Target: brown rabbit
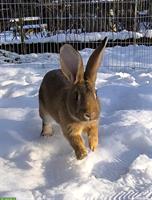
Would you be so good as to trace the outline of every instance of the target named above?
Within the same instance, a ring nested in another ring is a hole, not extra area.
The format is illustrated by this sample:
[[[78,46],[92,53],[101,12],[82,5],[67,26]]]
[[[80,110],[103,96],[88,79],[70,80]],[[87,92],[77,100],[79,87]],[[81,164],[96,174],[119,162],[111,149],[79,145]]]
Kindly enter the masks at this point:
[[[42,131],[41,135],[44,136],[52,135],[52,128],[50,122],[52,117],[58,123],[59,123],[62,129],[64,135],[68,140],[75,152],[77,159],[83,159],[87,154],[86,148],[82,139],[81,135],[82,131],[88,134],[89,147],[93,152],[97,146],[98,142],[98,124],[99,120],[100,108],[99,100],[96,94],[95,85],[96,78],[98,69],[101,64],[105,47],[107,43],[107,38],[105,38],[100,46],[93,52],[88,61],[85,72],[84,71],[83,62],[80,54],[70,45],[66,44],[61,47],[60,52],[60,57],[61,69],[53,70],[47,73],[44,77],[40,87],[39,94],[39,108],[40,116],[42,119]]]

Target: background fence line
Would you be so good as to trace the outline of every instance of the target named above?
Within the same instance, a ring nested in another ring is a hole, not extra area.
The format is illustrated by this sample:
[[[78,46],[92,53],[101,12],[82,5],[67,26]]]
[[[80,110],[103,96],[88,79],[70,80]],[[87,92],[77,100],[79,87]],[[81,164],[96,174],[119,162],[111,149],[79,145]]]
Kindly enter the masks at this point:
[[[0,49],[16,52],[20,54],[31,53],[58,52],[62,44],[69,43],[79,50],[86,48],[96,48],[106,35],[109,39],[107,47],[119,46],[138,45],[152,46],[152,0],[71,0],[1,0],[0,5]],[[149,51],[149,57],[151,54],[150,49]]]

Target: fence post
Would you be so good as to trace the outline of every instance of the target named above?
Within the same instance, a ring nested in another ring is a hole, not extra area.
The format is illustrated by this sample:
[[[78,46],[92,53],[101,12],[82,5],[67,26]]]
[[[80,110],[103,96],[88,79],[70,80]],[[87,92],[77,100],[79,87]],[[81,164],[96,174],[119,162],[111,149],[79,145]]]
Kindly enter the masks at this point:
[[[20,32],[21,44],[21,53],[24,54],[26,53],[25,45],[24,41],[25,43],[24,39],[25,41],[25,34],[23,29],[24,19],[23,18],[19,18],[19,28]]]
[[[135,32],[137,32],[137,12],[138,4],[138,0],[135,0],[134,14],[134,22],[133,33],[134,31],[133,36],[133,43],[135,46],[136,42],[136,36]]]

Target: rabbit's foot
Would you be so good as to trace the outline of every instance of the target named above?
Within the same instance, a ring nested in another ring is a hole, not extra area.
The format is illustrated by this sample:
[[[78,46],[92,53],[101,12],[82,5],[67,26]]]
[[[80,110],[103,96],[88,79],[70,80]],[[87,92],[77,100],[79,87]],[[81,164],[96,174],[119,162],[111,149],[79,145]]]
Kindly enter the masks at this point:
[[[76,157],[78,160],[82,160],[83,159],[87,156],[87,152],[86,149],[78,149],[76,150],[75,151]]]
[[[89,148],[93,151],[95,151],[96,147],[97,149],[98,141],[98,137],[94,136],[90,137],[89,138]]]
[[[50,125],[46,124],[48,125],[44,124],[42,129],[41,136],[52,136],[53,134],[52,126],[49,124]]]

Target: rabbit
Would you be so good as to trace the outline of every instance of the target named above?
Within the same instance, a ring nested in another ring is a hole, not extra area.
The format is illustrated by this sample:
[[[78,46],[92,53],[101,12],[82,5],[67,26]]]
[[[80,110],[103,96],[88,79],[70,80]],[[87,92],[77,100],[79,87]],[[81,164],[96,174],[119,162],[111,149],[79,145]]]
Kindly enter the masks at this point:
[[[87,63],[85,72],[84,70],[82,58],[78,51],[75,50],[72,46],[68,44],[64,44],[60,49],[60,61],[61,69],[53,70],[48,72],[44,77],[40,86],[39,93],[39,113],[42,120],[42,129],[41,136],[51,136],[52,134],[51,119],[53,118],[61,127],[63,133],[73,148],[77,159],[80,160],[87,156],[87,151],[82,138],[81,135],[82,132],[86,133],[88,137],[88,143],[91,150],[94,151],[98,144],[98,127],[100,111],[100,103],[95,90],[95,84],[97,73],[98,68],[100,67],[104,52],[108,40],[109,39],[105,38],[99,47],[94,50]]]

